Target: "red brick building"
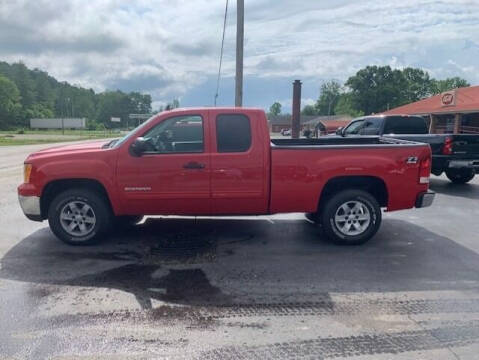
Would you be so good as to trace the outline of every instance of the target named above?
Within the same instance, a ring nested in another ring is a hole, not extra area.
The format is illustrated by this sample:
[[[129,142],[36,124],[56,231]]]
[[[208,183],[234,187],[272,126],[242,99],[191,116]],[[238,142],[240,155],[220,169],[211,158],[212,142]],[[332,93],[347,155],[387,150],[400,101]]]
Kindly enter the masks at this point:
[[[390,110],[383,114],[396,114],[419,115],[424,117],[429,120],[430,128],[430,133],[468,133],[479,134],[479,86],[458,88],[417,102],[401,106]]]

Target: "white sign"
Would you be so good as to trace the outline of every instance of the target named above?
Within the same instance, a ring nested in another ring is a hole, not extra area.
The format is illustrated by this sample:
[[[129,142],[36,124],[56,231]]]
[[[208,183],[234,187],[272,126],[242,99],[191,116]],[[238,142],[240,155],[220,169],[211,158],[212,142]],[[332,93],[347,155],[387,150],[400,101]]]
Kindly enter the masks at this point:
[[[111,117],[111,122],[121,122],[121,118],[117,117]]]
[[[454,90],[452,91],[448,91],[441,94],[441,104],[443,107],[448,106],[455,106],[456,104],[456,91]]]
[[[129,114],[129,118],[132,119],[148,119],[153,115],[151,114]]]

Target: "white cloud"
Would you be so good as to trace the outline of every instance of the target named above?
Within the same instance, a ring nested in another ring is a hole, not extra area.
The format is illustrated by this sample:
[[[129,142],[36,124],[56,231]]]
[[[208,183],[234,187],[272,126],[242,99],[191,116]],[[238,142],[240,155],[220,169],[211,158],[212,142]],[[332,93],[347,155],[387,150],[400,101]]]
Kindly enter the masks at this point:
[[[99,90],[113,88],[151,92],[158,104],[186,95],[202,83],[211,84],[209,93],[214,93],[214,77],[217,71],[224,2],[207,0],[136,0],[98,0],[87,2],[83,0],[5,0],[0,3],[0,60],[13,61],[23,60],[27,65],[46,70],[57,78]],[[479,83],[479,65],[476,60],[479,55],[479,2],[471,0],[405,0],[401,1],[337,0],[298,1],[294,0],[249,0],[246,9],[245,44],[245,75],[252,78],[282,79],[285,97],[290,94],[290,77],[317,83],[332,78],[344,80],[366,65],[373,64],[398,67],[413,66],[425,68],[435,77],[462,76],[474,84]],[[230,1],[225,51],[224,76],[234,76],[235,24],[235,1]],[[250,105],[264,106],[273,100],[266,93]],[[313,99],[316,92],[304,95]]]

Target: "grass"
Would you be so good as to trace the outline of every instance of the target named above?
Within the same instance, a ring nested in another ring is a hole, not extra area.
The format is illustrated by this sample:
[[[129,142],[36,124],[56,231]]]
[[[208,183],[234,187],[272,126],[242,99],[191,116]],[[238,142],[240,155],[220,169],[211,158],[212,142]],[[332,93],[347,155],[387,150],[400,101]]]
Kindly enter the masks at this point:
[[[44,144],[63,142],[67,141],[69,140],[57,139],[48,140],[40,139],[14,139],[2,137],[0,137],[0,146],[6,146],[23,145]]]
[[[119,130],[96,130],[74,129],[65,129],[64,132],[60,129],[37,130],[35,129],[19,129],[15,130],[2,130],[0,136],[3,134],[13,134],[11,135],[19,134],[19,130],[24,132],[21,134],[30,135],[64,135],[87,136],[92,136],[113,137],[111,136],[119,137],[121,133]]]
[[[30,145],[37,144],[45,144],[87,140],[95,139],[99,139],[120,137],[121,135],[117,133],[88,133],[84,131],[83,135],[77,134],[64,134],[66,135],[71,135],[67,137],[62,137],[62,134],[54,134],[42,132],[41,135],[48,135],[50,138],[29,138],[26,136],[18,135],[14,132],[6,133],[8,132],[3,132],[0,136],[0,146]],[[24,134],[27,135],[34,135],[39,133],[31,132]]]

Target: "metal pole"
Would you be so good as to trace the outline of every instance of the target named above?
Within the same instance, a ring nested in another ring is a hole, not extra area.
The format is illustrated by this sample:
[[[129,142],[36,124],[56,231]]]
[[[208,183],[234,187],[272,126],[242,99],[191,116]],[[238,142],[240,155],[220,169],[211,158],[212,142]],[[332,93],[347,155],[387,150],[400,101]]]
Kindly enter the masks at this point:
[[[244,38],[244,0],[237,0],[237,26],[236,49],[236,75],[235,98],[235,107],[242,107],[243,93],[243,60]]]
[[[291,137],[295,139],[299,138],[300,132],[300,120],[301,98],[301,88],[302,84],[300,80],[295,80],[293,84],[293,91],[292,114],[292,124]]]

